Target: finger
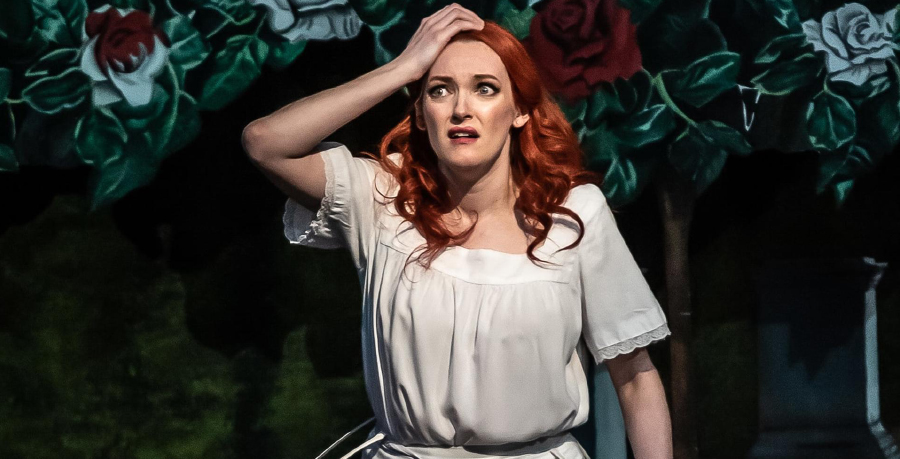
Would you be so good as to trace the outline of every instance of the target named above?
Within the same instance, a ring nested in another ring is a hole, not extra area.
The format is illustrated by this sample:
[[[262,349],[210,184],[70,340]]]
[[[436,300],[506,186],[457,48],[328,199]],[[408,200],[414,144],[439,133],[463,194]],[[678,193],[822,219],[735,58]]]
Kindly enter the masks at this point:
[[[419,27],[410,39],[410,45],[418,44],[423,40],[427,40],[429,36],[446,41],[450,39],[444,33],[446,29],[454,20],[467,19],[471,22],[472,26],[466,26],[460,29],[454,29],[450,37],[461,30],[479,30],[484,26],[484,21],[474,13],[455,3],[443,8],[437,12],[426,18],[422,19]]]
[[[439,31],[436,36],[439,41],[443,43],[449,42],[452,37],[461,32],[471,30],[482,30],[483,25],[467,19],[457,19]]]
[[[425,29],[430,29],[434,22],[439,20],[445,16],[448,9],[452,7],[452,4],[446,6],[429,16],[425,17],[421,19],[420,24],[416,31],[411,38],[409,42],[413,42]]]
[[[439,21],[434,23],[432,30],[438,31],[439,32],[444,30],[448,27],[455,21],[460,20],[467,21],[474,24],[478,24],[482,22],[474,13],[468,14],[464,12],[462,7],[459,7],[447,13],[445,17]]]
[[[433,23],[439,21],[445,17],[450,11],[454,9],[461,8],[458,4],[454,3],[442,8],[431,15],[427,17],[422,20],[422,24],[429,23]]]
[[[455,3],[451,6],[455,6],[457,11],[458,11],[463,15],[460,17],[466,17],[471,19],[479,23],[483,23],[483,19],[481,18],[473,11]]]

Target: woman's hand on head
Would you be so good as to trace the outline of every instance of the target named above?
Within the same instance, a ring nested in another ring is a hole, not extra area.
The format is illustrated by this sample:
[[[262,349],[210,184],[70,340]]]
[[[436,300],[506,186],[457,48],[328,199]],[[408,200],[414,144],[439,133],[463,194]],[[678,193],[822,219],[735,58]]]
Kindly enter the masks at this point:
[[[481,30],[485,22],[473,12],[455,3],[440,10],[423,20],[404,51],[395,59],[395,63],[409,73],[410,81],[414,81],[424,76],[442,50],[457,33],[469,30]]]

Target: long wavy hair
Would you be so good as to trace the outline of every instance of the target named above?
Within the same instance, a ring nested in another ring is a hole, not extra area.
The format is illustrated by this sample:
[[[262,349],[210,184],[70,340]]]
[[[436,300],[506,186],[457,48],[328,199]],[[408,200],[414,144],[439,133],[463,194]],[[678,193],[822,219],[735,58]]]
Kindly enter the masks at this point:
[[[576,213],[562,206],[570,190],[577,185],[588,183],[601,184],[599,176],[583,167],[583,155],[576,136],[561,110],[543,85],[534,63],[519,40],[494,22],[486,21],[480,31],[467,31],[455,35],[451,41],[474,40],[484,43],[499,55],[510,77],[515,104],[522,114],[530,114],[524,127],[511,129],[510,160],[514,184],[520,190],[514,206],[524,217],[530,235],[534,237],[527,249],[527,256],[535,264],[549,263],[535,256],[534,251],[546,240],[553,222],[552,213],[563,214],[572,218],[580,226],[577,240],[560,250],[572,249],[580,243],[584,234],[584,224]],[[454,234],[443,225],[441,216],[454,210],[445,179],[439,170],[437,157],[430,144],[427,132],[417,128],[415,121],[416,103],[422,96],[426,76],[408,86],[412,101],[406,117],[384,136],[380,144],[378,160],[385,171],[391,174],[399,186],[396,196],[391,198],[397,213],[416,227],[426,241],[416,260],[426,268],[446,247],[460,243],[470,236],[477,221],[464,231]],[[398,152],[403,160],[395,163],[388,156]]]

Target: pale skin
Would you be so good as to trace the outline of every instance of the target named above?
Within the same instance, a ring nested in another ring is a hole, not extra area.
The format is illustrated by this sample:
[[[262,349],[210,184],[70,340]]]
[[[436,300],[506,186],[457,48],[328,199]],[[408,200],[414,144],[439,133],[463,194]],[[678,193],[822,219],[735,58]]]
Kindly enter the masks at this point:
[[[251,123],[243,130],[242,143],[253,163],[284,193],[309,208],[317,209],[325,193],[324,163],[314,149],[325,138],[404,86],[425,76],[424,90],[416,105],[415,123],[426,131],[456,208],[444,217],[444,224],[451,230],[462,231],[474,223],[474,231],[461,245],[468,248],[481,248],[510,253],[525,253],[530,241],[525,223],[515,210],[516,191],[510,168],[510,143],[512,132],[529,122],[529,115],[520,111],[513,98],[509,76],[499,56],[485,44],[475,41],[449,41],[457,32],[482,29],[484,22],[472,12],[454,3],[425,19],[402,54],[389,63],[338,87],[326,90],[292,103]],[[618,395],[630,443],[637,459],[672,458],[671,423],[663,385],[645,349],[641,348],[633,352],[605,361]],[[453,128],[473,128],[479,136],[473,141],[461,142],[450,137]]]

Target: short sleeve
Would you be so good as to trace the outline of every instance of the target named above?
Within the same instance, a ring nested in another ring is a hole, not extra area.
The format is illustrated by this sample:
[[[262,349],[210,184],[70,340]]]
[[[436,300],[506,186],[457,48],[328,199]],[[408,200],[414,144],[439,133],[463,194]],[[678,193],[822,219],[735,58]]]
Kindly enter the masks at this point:
[[[583,337],[597,364],[664,338],[670,334],[666,318],[659,304],[621,235],[605,197],[595,185],[580,186],[579,214],[585,226],[585,234],[578,248],[580,279],[582,290]]]
[[[363,260],[373,235],[375,219],[375,204],[374,187],[376,171],[379,167],[374,160],[363,158],[353,157],[345,146],[338,144],[328,144],[329,148],[321,152],[320,156],[324,161],[326,181],[325,195],[318,209],[315,213],[288,197],[283,218],[285,236],[291,243],[326,249],[346,247],[351,251],[355,260]]]

